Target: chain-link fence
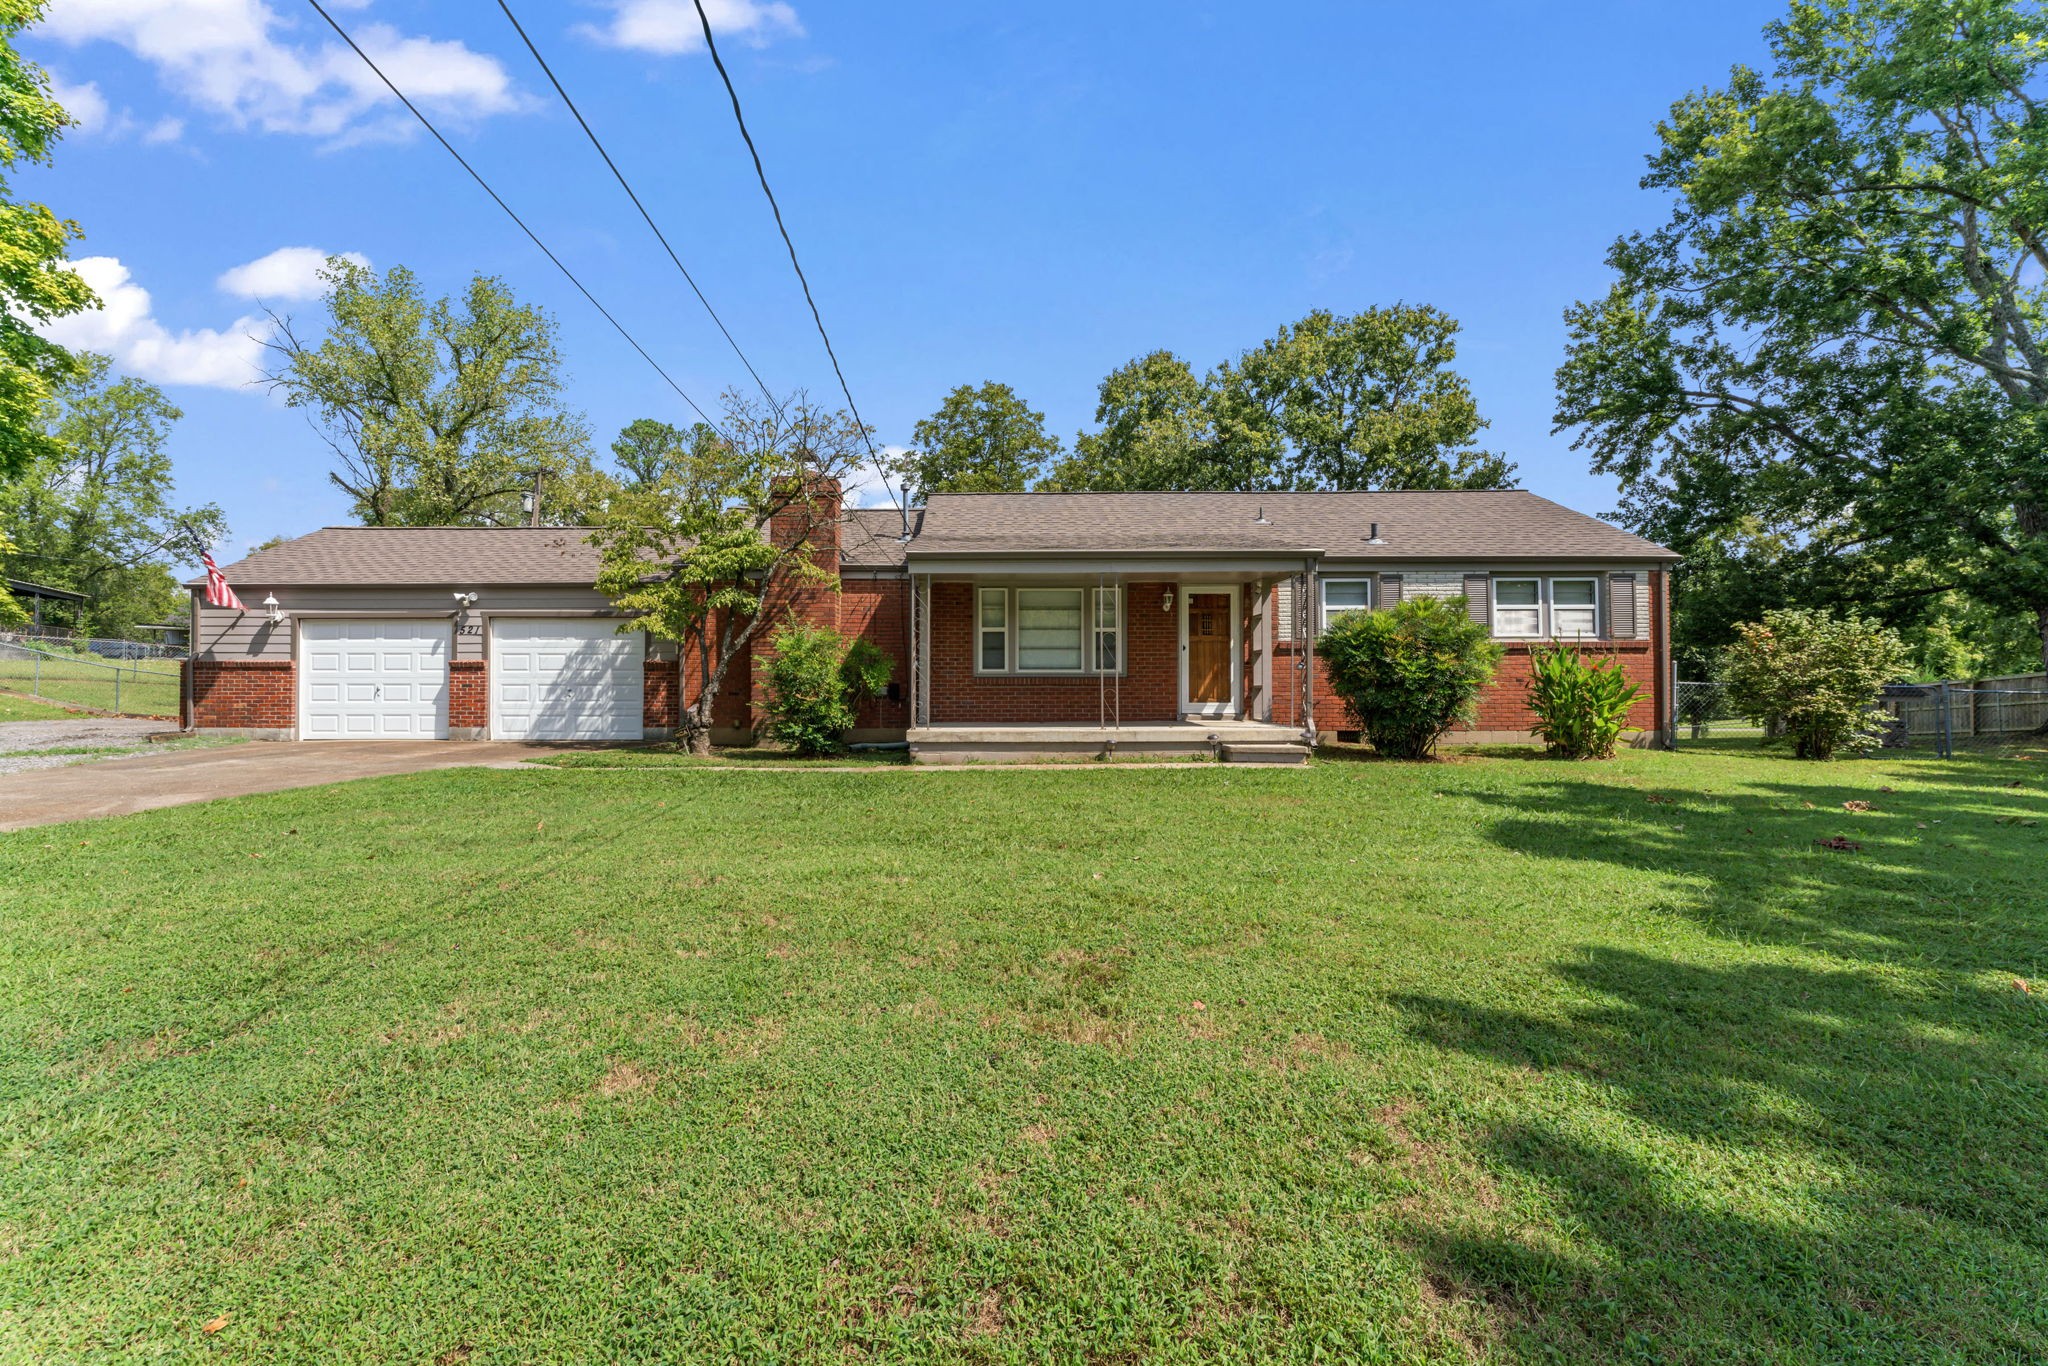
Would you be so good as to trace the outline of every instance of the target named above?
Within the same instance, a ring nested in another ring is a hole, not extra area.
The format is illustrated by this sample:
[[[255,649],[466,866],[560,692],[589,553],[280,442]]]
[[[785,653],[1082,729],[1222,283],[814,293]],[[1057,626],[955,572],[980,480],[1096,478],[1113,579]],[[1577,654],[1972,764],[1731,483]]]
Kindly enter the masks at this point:
[[[54,702],[123,715],[174,717],[181,715],[182,662],[175,659],[126,658],[117,661],[81,652],[55,652],[15,641],[0,640],[0,690],[37,697]]]
[[[187,656],[187,648],[182,644],[171,644],[160,641],[141,641],[119,638],[83,637],[64,632],[26,628],[18,630],[0,631],[0,643],[16,644],[55,654],[84,654],[111,661],[125,661],[141,659],[159,659],[180,660]]]
[[[1765,736],[1765,728],[1742,714],[1729,702],[1725,685],[1719,683],[1679,681],[1676,686],[1675,713],[1675,734],[1678,745],[1682,748],[1686,743],[1737,737],[1760,739]]]
[[[2005,678],[1888,686],[1875,702],[1886,718],[1879,734],[1879,752],[1908,752],[1950,757],[1966,753],[2004,753],[2048,748],[2048,675],[2020,675]],[[1769,735],[1766,727],[1731,705],[1724,684],[1682,681],[1677,684],[1674,716],[1676,746],[1738,738],[1761,741]]]

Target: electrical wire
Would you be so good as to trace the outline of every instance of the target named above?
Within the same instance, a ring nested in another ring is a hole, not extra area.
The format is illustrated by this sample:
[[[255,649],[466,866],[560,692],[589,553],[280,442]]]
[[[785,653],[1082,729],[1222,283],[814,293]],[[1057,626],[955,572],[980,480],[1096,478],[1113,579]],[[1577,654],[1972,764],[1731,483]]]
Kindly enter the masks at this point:
[[[669,374],[546,244],[383,71],[317,0],[306,1],[434,138],[588,301],[701,419],[725,436],[723,430]]]
[[[498,0],[500,8],[559,96],[716,326],[771,405],[775,400],[758,372],[629,182],[505,0]]]
[[[768,179],[757,147],[747,127],[736,89],[718,51],[703,0],[693,0],[709,55],[728,95],[739,132],[749,152],[761,187],[767,200],[844,397],[874,465],[899,512],[907,518],[907,512],[888,480],[886,470],[855,402]]]

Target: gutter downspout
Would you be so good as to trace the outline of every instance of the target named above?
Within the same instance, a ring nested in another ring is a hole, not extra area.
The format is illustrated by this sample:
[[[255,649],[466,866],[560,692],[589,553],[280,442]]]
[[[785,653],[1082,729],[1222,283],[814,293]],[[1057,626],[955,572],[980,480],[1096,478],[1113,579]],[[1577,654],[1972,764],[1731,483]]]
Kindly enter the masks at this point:
[[[200,613],[198,592],[192,589],[188,596],[188,638],[187,655],[183,672],[184,712],[182,729],[197,734],[196,702],[196,668],[199,646]]]

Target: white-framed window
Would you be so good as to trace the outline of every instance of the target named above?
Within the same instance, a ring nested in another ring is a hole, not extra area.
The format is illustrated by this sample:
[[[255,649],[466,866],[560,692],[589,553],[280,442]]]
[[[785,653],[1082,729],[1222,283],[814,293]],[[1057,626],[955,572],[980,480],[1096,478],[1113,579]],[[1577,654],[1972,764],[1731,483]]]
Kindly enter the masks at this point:
[[[1550,633],[1555,638],[1596,638],[1600,631],[1597,579],[1590,578],[1559,578],[1549,580],[1551,616]]]
[[[1365,578],[1327,578],[1321,580],[1322,614],[1320,629],[1325,630],[1347,613],[1371,610],[1372,605],[1372,580]]]
[[[1543,633],[1543,586],[1541,578],[1495,578],[1492,582],[1492,625],[1494,636],[1539,638]]]
[[[977,640],[977,669],[982,672],[1005,672],[1009,664],[1008,591],[1001,588],[982,588],[978,595]]]
[[[1097,672],[1114,673],[1120,669],[1122,662],[1120,592],[1116,587],[1097,587],[1093,594],[1093,667]]]
[[[1084,665],[1084,591],[1079,588],[1019,588],[1014,591],[1017,625],[1017,669],[1022,672],[1080,672]]]
[[[984,587],[977,590],[975,672],[982,674],[1078,674],[1123,672],[1124,662],[1124,594],[1120,587],[1011,587]]]

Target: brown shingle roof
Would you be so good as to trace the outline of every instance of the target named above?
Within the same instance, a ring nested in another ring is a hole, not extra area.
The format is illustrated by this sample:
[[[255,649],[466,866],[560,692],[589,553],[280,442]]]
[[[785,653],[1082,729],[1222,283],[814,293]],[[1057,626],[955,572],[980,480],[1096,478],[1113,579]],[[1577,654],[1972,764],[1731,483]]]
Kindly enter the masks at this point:
[[[274,585],[398,586],[499,584],[593,586],[599,563],[597,548],[587,543],[588,528],[328,527],[257,552],[222,568],[231,584]]]
[[[841,532],[841,560],[844,567],[861,569],[900,567],[904,564],[908,547],[902,539],[903,515],[893,508],[852,508],[844,511]],[[911,526],[914,534],[921,521],[923,509],[910,509]]]
[[[845,510],[842,525],[842,564],[851,570],[901,567],[908,557],[1134,552],[1178,553],[1319,552],[1332,559],[1676,559],[1667,549],[1525,491],[1294,493],[937,494],[912,514],[913,541],[901,541],[901,515],[891,508]],[[600,560],[585,528],[329,527],[253,554],[223,568],[231,583],[258,586],[593,585]],[[1365,543],[1375,521],[1383,544]]]
[[[1135,551],[1172,553],[1317,551],[1337,559],[1635,558],[1676,559],[1670,550],[1526,491],[1492,491],[935,494],[929,499],[918,535],[909,548],[912,557]],[[1366,544],[1375,521],[1383,544]]]

